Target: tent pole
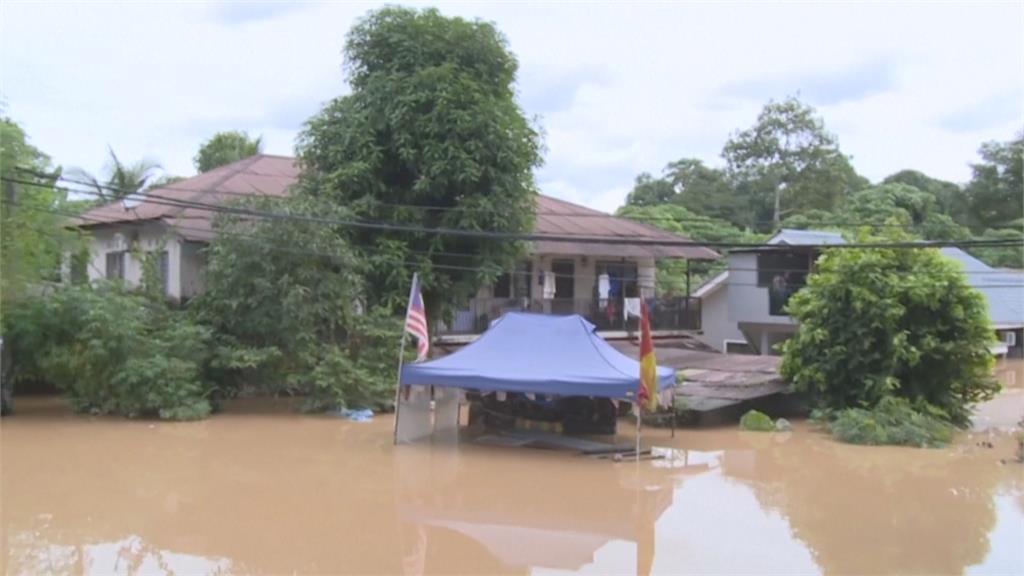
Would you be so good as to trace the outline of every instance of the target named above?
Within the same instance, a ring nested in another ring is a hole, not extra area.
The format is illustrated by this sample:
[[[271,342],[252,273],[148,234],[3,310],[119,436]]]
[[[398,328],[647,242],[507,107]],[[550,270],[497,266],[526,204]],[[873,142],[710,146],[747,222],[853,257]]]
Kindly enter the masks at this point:
[[[395,414],[393,434],[393,444],[397,446],[397,431],[400,412],[401,377],[403,362],[406,337],[403,326],[403,331],[401,339],[400,350],[398,362],[398,371],[396,384],[395,399],[394,403],[395,409]]]

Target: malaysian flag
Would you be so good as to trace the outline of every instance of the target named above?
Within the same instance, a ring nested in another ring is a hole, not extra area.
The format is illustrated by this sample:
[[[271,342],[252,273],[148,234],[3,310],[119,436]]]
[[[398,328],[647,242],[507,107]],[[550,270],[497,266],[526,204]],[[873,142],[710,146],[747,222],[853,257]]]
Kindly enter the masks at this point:
[[[417,361],[422,361],[426,359],[429,351],[429,336],[427,320],[418,274],[414,273],[405,325],[405,331],[417,338]]]

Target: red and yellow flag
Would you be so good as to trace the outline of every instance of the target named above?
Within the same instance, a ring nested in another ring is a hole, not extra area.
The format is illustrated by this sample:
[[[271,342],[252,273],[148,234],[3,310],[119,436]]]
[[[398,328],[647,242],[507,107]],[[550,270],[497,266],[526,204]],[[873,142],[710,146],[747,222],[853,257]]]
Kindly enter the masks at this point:
[[[649,314],[646,302],[642,300],[640,324],[641,331],[640,350],[640,387],[638,393],[638,400],[641,408],[651,412],[657,410],[659,393],[657,367],[649,320]]]

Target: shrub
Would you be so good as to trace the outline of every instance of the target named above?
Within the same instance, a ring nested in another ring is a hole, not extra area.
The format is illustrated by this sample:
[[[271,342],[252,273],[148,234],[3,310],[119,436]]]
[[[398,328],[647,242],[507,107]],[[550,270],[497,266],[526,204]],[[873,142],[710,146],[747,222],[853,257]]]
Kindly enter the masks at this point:
[[[17,379],[38,379],[51,382],[68,395],[74,410],[99,414],[116,413],[132,417],[147,416],[176,419],[203,417],[209,412],[209,385],[203,380],[210,339],[209,331],[189,320],[183,312],[172,310],[162,303],[128,291],[117,285],[102,285],[98,287],[64,287],[50,295],[27,298],[4,317],[5,331],[13,348],[14,367],[12,376]]]
[[[954,428],[940,417],[930,413],[927,407],[916,411],[909,401],[903,398],[886,397],[873,409],[852,408],[838,411],[827,425],[834,437],[844,442],[858,444],[881,445],[888,444],[927,447],[940,447],[949,443],[953,437]]]
[[[990,398],[999,388],[991,375],[992,359],[988,347],[994,337],[988,318],[984,296],[969,286],[957,264],[934,249],[872,249],[831,249],[820,257],[806,287],[792,297],[788,305],[789,314],[801,324],[797,334],[783,345],[782,373],[798,391],[807,392],[816,407],[836,410],[873,407],[891,395],[936,407],[949,421],[962,426],[969,422],[971,404]]]
[[[750,410],[741,417],[740,424],[741,428],[750,431],[775,431],[775,425],[771,418],[765,414],[756,410]]]
[[[224,393],[231,394],[244,386],[266,394],[291,394],[307,396],[302,408],[311,411],[336,409],[348,406],[379,407],[391,404],[401,326],[385,309],[362,310],[365,293],[361,262],[344,237],[330,227],[290,221],[268,223],[224,215],[216,221],[218,234],[209,247],[205,291],[192,304],[197,317],[215,332],[213,372]],[[243,205],[266,210],[303,212],[345,218],[343,209],[298,194],[286,199],[253,199]],[[303,247],[298,253],[285,247]]]

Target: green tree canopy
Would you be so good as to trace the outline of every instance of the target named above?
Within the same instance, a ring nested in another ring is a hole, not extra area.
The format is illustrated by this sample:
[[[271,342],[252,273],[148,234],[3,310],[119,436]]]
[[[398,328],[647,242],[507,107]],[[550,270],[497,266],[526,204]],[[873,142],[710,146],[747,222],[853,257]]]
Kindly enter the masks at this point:
[[[948,215],[958,223],[965,225],[969,223],[968,198],[962,187],[954,183],[933,178],[915,170],[902,170],[883,179],[882,184],[904,184],[930,194],[935,200],[937,210],[942,213]]]
[[[987,228],[1012,227],[1019,230],[1024,222],[1024,163],[1024,130],[1014,139],[1005,143],[989,142],[982,145],[979,152],[982,158],[981,162],[972,165],[972,178],[966,189],[970,204],[970,210],[976,231],[982,231]]]
[[[991,375],[992,358],[988,348],[994,338],[983,295],[970,287],[959,265],[936,249],[831,249],[818,259],[816,271],[809,276],[807,286],[791,298],[787,309],[800,326],[800,330],[783,345],[782,373],[800,391],[807,392],[819,407],[837,410],[856,407],[873,408],[886,397],[895,396],[936,408],[949,420],[961,426],[968,423],[972,404],[990,398],[998,388]],[[890,240],[908,239],[894,232],[884,238]]]
[[[10,118],[4,117],[0,119],[0,173],[3,177],[3,200],[0,205],[0,295],[1,306],[6,305],[23,294],[27,287],[42,280],[55,280],[59,274],[60,259],[63,251],[75,249],[78,245],[76,237],[61,226],[65,217],[59,214],[66,201],[66,194],[56,186],[52,178],[45,176],[60,171],[53,166],[49,157],[31,144],[22,128]]]
[[[754,243],[765,240],[765,236],[741,230],[723,220],[695,213],[677,203],[645,206],[628,205],[619,209],[615,215],[648,224],[666,231],[686,236],[696,241],[717,242]],[[657,263],[657,271],[656,280],[658,293],[668,295],[686,295],[686,260],[660,259]],[[724,268],[725,260],[712,263],[697,262],[691,267],[690,290],[694,290],[709,277]]]
[[[851,232],[867,228],[878,234],[895,229],[902,229],[926,240],[967,240],[971,238],[969,230],[940,211],[934,195],[907,184],[893,182],[865,188],[851,195],[834,211],[810,210],[787,219],[781,224],[784,228],[837,230]]]
[[[633,190],[627,195],[626,204],[629,206],[648,206],[662,204],[673,200],[676,196],[676,192],[671,182],[665,179],[653,177],[650,173],[644,172],[637,176],[635,180]]]
[[[792,97],[780,102],[769,101],[760,114],[754,126],[735,135],[726,144],[722,153],[737,190],[748,198],[758,219],[770,218],[776,228],[786,214],[791,215],[807,209],[831,210],[848,194],[866,185],[866,180],[856,174],[846,157],[840,151],[835,136],[827,132],[822,121],[811,107]]]
[[[298,152],[306,168],[301,192],[348,207],[360,218],[418,226],[513,232],[530,232],[535,212],[536,192],[532,170],[541,163],[539,136],[515,100],[516,61],[503,35],[490,23],[445,17],[436,10],[388,7],[370,12],[350,31],[344,52],[352,93],[332,100],[308,122],[299,139]],[[522,246],[507,241],[418,233],[376,231],[352,234],[352,243],[372,264],[367,281],[376,288],[370,299],[395,307],[404,306],[413,269],[423,276],[428,313],[436,317],[439,305],[447,309],[474,293],[481,282],[492,279],[521,253]]]
[[[674,202],[684,206],[696,213],[728,221],[740,227],[748,227],[751,217],[748,206],[730,184],[724,171],[706,166],[700,159],[684,158],[668,164],[665,169],[665,176],[672,184],[677,193]]]
[[[262,151],[262,137],[250,138],[247,132],[241,131],[225,131],[219,132],[203,143],[193,159],[194,164],[197,170],[202,173],[227,164],[258,154]]]
[[[389,404],[401,330],[397,319],[378,310],[368,312],[362,304],[364,290],[363,267],[346,239],[331,228],[290,220],[270,222],[223,214],[215,222],[217,234],[208,248],[205,291],[192,302],[191,309],[203,324],[212,328],[216,337],[214,364],[222,391],[229,395],[243,385],[268,393],[288,392],[307,395],[306,408],[318,409]],[[332,218],[350,218],[352,213],[331,203],[300,195],[287,198],[263,198],[246,201],[238,206],[267,211],[313,213]]]

